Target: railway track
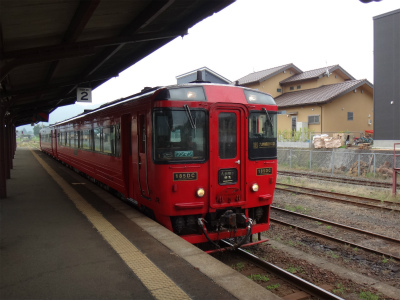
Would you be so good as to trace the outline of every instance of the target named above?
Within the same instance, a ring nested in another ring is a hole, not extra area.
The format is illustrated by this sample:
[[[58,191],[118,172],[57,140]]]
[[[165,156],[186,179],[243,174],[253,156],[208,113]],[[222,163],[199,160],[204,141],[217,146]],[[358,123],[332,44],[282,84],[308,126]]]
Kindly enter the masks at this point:
[[[242,257],[268,272],[272,273],[290,283],[296,286],[301,290],[305,292],[310,295],[314,296],[320,299],[333,300],[344,300],[340,297],[297,276],[266,261],[240,248],[236,252]],[[233,245],[227,241],[223,240],[222,242],[229,247],[232,247]]]
[[[287,184],[277,183],[276,186],[276,190],[280,190],[294,193],[307,195],[324,199],[347,203],[354,205],[360,206],[377,209],[382,209],[392,211],[400,212],[400,204],[395,202],[386,201],[358,196],[333,192],[319,190],[315,189],[296,186]]]
[[[307,228],[273,217],[269,217],[271,221],[287,226],[324,238],[343,244],[349,245],[383,256],[387,257],[391,257],[397,260],[400,260],[400,256],[396,255],[392,253],[388,253],[375,249],[361,245],[357,243],[339,238]],[[342,224],[310,216],[305,215],[300,213],[290,211],[276,207],[271,207],[273,210],[301,218],[328,224],[360,234],[369,236],[374,238],[378,238],[387,242],[385,243],[391,243],[399,247],[400,243],[400,240],[360,229]]]
[[[294,177],[306,177],[312,179],[316,179],[335,182],[350,184],[358,185],[362,185],[374,187],[391,188],[392,186],[392,182],[374,181],[366,180],[349,177],[343,178],[345,177],[336,177],[327,175],[307,173],[300,172],[282,171],[278,171],[277,174],[280,175]],[[400,187],[400,183],[398,183],[397,186]]]

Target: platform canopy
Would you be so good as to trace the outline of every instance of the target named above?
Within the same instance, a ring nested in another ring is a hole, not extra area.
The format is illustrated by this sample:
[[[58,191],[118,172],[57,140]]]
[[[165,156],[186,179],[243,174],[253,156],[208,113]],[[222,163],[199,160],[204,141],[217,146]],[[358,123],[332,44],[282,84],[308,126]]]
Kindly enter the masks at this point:
[[[76,87],[86,87],[95,88],[175,38],[186,35],[190,27],[231,4],[233,0],[116,0],[0,0],[0,41],[1,57],[0,72],[1,112],[16,126],[32,123],[39,121],[58,107],[73,104],[76,100]]]

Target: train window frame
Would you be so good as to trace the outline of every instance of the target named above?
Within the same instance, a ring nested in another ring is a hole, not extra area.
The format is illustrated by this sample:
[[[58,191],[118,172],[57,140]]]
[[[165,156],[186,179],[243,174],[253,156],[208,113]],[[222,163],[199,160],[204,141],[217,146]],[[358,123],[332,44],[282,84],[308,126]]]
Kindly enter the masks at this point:
[[[82,145],[82,149],[85,150],[91,150],[90,133],[90,129],[84,129],[80,132],[82,132],[82,141],[81,139]]]
[[[237,116],[235,112],[219,112],[218,115],[218,155],[220,159],[233,159],[237,157],[238,153],[237,154],[238,143],[237,136],[238,132],[237,127],[238,123]]]
[[[101,127],[96,127],[94,128],[93,129],[93,151],[98,152],[103,152],[102,139],[102,134],[103,128]],[[98,149],[96,148],[97,146],[98,148]]]
[[[121,156],[121,144],[120,123],[115,123],[115,124],[108,126],[106,126],[102,127],[101,137],[102,149],[102,153],[110,156],[119,157]]]
[[[158,146],[156,140],[159,137],[157,128],[156,119],[156,114],[166,112],[181,112],[186,115],[187,111],[182,107],[159,107],[152,110],[152,141],[152,159],[155,164],[192,164],[204,163],[208,160],[209,144],[209,114],[208,110],[201,108],[190,108],[190,112],[191,114],[200,112],[204,114],[204,125],[201,129],[196,127],[196,134],[199,133],[204,136],[197,142],[192,140],[188,143],[192,143],[197,146],[199,144],[202,149],[198,150],[202,155],[198,158],[189,159],[181,158],[177,158],[176,153],[179,153],[183,155],[189,154],[191,150],[187,149],[182,150],[176,149],[173,155],[171,150],[170,159],[168,156],[162,157],[156,157],[162,154],[157,150],[162,148]],[[181,140],[171,141],[171,134],[168,141],[167,138],[167,143],[171,144],[171,148],[173,150],[172,143],[183,144],[185,143]],[[179,136],[181,136],[181,132],[179,132]],[[172,131],[168,132],[172,134]],[[177,139],[177,136],[174,137]]]
[[[80,141],[79,136],[80,138],[80,131],[75,130],[74,133],[74,148],[75,148],[79,149]]]
[[[278,115],[276,111],[268,111],[268,115],[265,111],[256,110],[252,110],[249,112],[248,123],[248,160],[253,160],[277,159],[277,119]],[[270,117],[272,122],[272,137],[268,136],[264,136],[259,132],[260,128],[263,132],[265,129],[265,127],[257,121],[259,119],[254,120],[252,117],[257,115],[261,117],[266,123],[270,122]],[[254,131],[255,125],[257,127],[257,131]],[[254,123],[256,121],[257,126]]]
[[[74,131],[69,131],[68,134],[68,147],[74,147]]]

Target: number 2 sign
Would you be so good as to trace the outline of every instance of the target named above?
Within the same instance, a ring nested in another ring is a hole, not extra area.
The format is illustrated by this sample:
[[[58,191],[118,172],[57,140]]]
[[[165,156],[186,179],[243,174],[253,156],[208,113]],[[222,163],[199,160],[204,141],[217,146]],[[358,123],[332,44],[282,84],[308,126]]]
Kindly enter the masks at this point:
[[[86,88],[78,87],[77,90],[77,102],[81,102],[92,103],[92,97],[91,93],[92,89],[90,88]]]

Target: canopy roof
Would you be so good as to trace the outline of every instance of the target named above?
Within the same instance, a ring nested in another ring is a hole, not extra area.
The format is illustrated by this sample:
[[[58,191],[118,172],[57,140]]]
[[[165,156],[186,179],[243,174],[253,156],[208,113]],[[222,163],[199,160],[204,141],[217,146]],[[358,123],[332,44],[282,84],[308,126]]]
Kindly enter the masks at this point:
[[[202,0],[157,0],[149,1],[105,0],[16,0],[0,2],[0,44],[1,54],[0,75],[1,109],[16,126],[32,123],[39,120],[39,116],[48,114],[58,107],[73,104],[76,100],[76,90],[78,86],[95,88],[172,40],[178,36],[186,35],[188,29],[197,23],[234,2],[235,0],[206,1]]]

